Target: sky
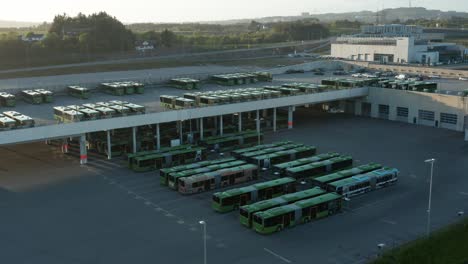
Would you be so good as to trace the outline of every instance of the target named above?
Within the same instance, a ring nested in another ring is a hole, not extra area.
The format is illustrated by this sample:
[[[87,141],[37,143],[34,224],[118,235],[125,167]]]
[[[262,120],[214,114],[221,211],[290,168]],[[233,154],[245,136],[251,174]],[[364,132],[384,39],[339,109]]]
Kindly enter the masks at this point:
[[[248,18],[254,18],[270,16],[291,16],[298,15],[302,12],[309,12],[313,14],[322,13],[334,13],[366,10],[375,11],[382,8],[409,7],[409,0],[272,0],[147,0],[16,0],[10,1],[6,0],[0,9],[0,20],[6,20],[35,22],[52,21],[55,14],[66,13],[73,16],[80,12],[87,14],[101,11],[105,11],[125,23],[144,22],[175,22],[208,21]],[[445,11],[454,10],[468,12],[468,0],[412,0],[412,6],[421,6],[430,9],[439,9]]]

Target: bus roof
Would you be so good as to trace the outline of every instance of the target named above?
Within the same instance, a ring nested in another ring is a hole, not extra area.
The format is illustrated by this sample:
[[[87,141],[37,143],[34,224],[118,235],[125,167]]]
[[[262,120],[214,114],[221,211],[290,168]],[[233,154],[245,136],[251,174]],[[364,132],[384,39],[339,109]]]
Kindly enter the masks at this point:
[[[255,184],[245,187],[231,189],[223,192],[213,194],[217,196],[221,199],[238,195],[249,192],[253,190],[259,190],[267,188],[284,184],[291,183],[297,181],[293,178],[279,178],[281,179],[277,179],[265,182]]]
[[[324,159],[331,158],[339,156],[339,153],[333,152],[329,152],[331,153],[324,153],[317,155],[312,156],[291,161],[274,165],[274,167],[280,169],[292,167],[299,166],[303,164],[311,163],[323,160]]]
[[[231,157],[228,158],[226,158],[214,160],[210,160],[202,161],[194,163],[181,165],[173,166],[175,167],[164,168],[160,170],[166,173],[176,172],[198,168],[216,164],[228,162],[236,160],[235,159]]]
[[[375,163],[370,163],[368,164],[367,164],[356,167],[346,170],[339,171],[334,173],[315,178],[314,181],[318,182],[323,183],[333,182],[336,179],[340,179],[344,177],[348,177],[359,174],[363,171],[369,171],[383,167],[379,164]]]
[[[251,147],[239,149],[232,151],[232,153],[236,153],[237,154],[251,152],[253,151],[265,149],[277,146],[279,146],[291,143],[291,141],[278,141],[280,142],[276,142],[269,144],[263,144]]]
[[[207,166],[199,168],[192,169],[190,170],[180,171],[173,174],[171,176],[175,178],[180,178],[194,175],[202,173],[216,171],[221,170],[232,167],[246,164],[246,162],[244,161],[238,160],[234,160],[234,161],[223,163],[218,164],[214,164]]]
[[[252,204],[241,207],[248,212],[253,212],[262,211],[266,209],[278,206],[305,199],[305,198],[320,195],[325,193],[326,191],[318,187],[313,188],[298,192],[286,194],[278,197],[262,201],[257,202]]]
[[[232,171],[249,169],[253,169],[258,168],[256,165],[250,164],[245,164],[238,166],[234,167],[226,168],[210,172],[198,174],[183,178],[181,180],[188,182],[191,181],[196,181],[196,179],[205,176],[215,176],[227,171]]]
[[[324,203],[338,199],[340,199],[342,196],[336,193],[325,193],[325,194],[315,197],[304,200],[299,201],[292,204],[282,206],[273,208],[266,211],[255,213],[259,216],[264,219],[270,218],[300,209]]]
[[[353,158],[350,156],[340,156],[338,157],[333,158],[326,160],[320,161],[307,164],[304,165],[291,168],[288,168],[287,171],[291,173],[295,173],[309,169],[317,167],[331,164],[346,160],[351,159]]]
[[[279,156],[284,155],[286,155],[294,153],[305,150],[309,150],[316,149],[316,147],[312,146],[301,146],[296,148],[280,151],[274,153],[268,154],[263,155],[254,157],[254,159],[259,160],[261,160]]]
[[[384,167],[384,168],[373,171],[363,174],[361,174],[357,175],[330,183],[328,184],[336,188],[337,188],[345,186],[356,183],[356,182],[367,181],[371,175],[374,175],[378,177],[390,173],[398,172],[399,171],[395,168]]]

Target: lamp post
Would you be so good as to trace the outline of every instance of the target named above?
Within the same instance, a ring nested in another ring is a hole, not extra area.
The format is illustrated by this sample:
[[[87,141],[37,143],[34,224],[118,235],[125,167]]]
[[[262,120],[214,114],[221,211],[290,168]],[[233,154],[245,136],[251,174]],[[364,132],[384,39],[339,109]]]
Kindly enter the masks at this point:
[[[431,209],[432,191],[432,184],[433,174],[433,170],[435,159],[433,158],[423,161],[426,163],[430,163],[431,164],[430,181],[429,194],[428,203],[428,207],[427,214],[428,212],[427,224],[427,228],[426,233],[428,237],[430,234]]]
[[[203,227],[203,232],[204,248],[204,264],[207,264],[207,255],[206,238],[206,222],[204,220],[200,220],[202,221],[199,221],[199,225],[200,223]]]

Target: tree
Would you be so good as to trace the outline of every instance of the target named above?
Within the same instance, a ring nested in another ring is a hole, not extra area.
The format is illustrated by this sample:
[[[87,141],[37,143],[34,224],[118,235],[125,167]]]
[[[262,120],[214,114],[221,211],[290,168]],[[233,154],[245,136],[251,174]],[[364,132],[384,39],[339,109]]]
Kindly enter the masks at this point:
[[[175,44],[176,36],[173,32],[166,29],[161,33],[161,44],[166,47],[171,47]]]

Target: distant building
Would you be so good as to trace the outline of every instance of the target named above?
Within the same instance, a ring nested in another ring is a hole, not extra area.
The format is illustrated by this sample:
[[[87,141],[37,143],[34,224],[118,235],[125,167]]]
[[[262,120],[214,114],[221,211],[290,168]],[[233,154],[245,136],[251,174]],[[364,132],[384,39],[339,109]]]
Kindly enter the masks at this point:
[[[45,35],[43,34],[27,34],[29,35],[20,36],[21,40],[25,42],[36,42],[41,41],[45,39]]]
[[[140,42],[137,42],[135,46],[136,51],[143,52],[150,51],[155,49],[155,46],[153,42],[149,41],[144,41]]]
[[[382,63],[415,63],[432,64],[441,61],[448,61],[461,59],[463,49],[455,44],[451,43],[443,43],[444,35],[440,33],[425,33],[422,27],[408,25],[393,24],[389,25],[380,25],[362,26],[361,33],[349,36],[338,37],[331,47],[331,56],[347,59],[363,61],[370,61]]]
[[[308,12],[302,12],[301,15],[302,16],[306,17],[304,16],[310,16],[310,13]]]

